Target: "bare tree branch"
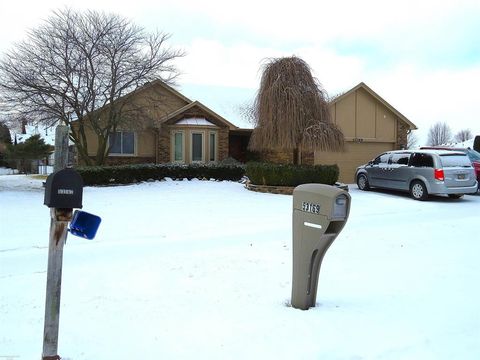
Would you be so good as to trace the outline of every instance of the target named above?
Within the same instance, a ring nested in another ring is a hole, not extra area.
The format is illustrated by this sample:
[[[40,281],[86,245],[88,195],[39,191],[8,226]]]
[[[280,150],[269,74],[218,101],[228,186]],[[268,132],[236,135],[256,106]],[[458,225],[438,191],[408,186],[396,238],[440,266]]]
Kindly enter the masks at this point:
[[[473,138],[473,135],[470,129],[462,129],[464,130],[460,130],[454,137],[457,142],[464,142]]]
[[[407,135],[407,142],[406,149],[412,149],[418,146],[418,138],[416,134],[412,131],[409,131]]]
[[[100,144],[96,159],[97,164],[101,164],[108,153],[107,143],[109,135],[119,127],[128,118],[130,122],[135,116],[124,116],[128,108],[131,113],[136,106],[127,106],[133,100],[126,95],[134,91],[147,82],[159,79],[171,84],[179,74],[172,62],[185,53],[166,46],[171,35],[160,32],[150,34],[121,16],[93,11],[79,12],[68,9],[56,11],[40,26],[29,31],[25,40],[16,44],[0,61],[0,102],[2,114],[15,114],[30,121],[40,122],[50,127],[58,122],[68,125],[76,124],[72,128],[71,136],[77,147],[82,158],[88,164],[92,162],[87,153],[88,145],[84,127],[91,127],[96,134]]]
[[[452,133],[450,127],[446,123],[442,122],[436,122],[430,129],[428,135],[428,145],[435,146],[448,144],[452,139]]]

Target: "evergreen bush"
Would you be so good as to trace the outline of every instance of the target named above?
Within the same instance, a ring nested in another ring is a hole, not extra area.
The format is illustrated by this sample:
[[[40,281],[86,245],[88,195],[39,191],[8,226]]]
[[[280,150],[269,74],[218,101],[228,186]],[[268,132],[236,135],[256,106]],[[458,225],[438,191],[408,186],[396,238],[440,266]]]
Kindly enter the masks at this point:
[[[137,164],[135,165],[101,166],[80,167],[76,169],[81,175],[86,186],[93,185],[127,184],[151,180],[162,180],[166,178],[179,179],[207,179],[239,181],[245,174],[245,167],[242,165],[200,164],[193,164],[189,165],[179,164]]]
[[[303,165],[281,164],[276,164],[253,162],[249,162],[246,166],[246,175],[254,185],[282,186],[290,186],[292,187],[307,183],[318,183],[332,185],[338,180],[339,173],[339,169],[337,165]]]

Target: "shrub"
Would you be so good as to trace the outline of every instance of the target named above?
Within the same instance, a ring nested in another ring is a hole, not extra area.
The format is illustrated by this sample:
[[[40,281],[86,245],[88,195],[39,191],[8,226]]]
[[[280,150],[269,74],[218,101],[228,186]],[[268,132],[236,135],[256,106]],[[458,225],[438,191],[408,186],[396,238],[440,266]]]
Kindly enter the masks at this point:
[[[236,181],[240,180],[245,173],[245,167],[241,165],[200,164],[185,165],[181,164],[138,164],[136,165],[102,166],[82,167],[76,168],[82,177],[86,186],[93,185],[126,184],[150,180],[161,180],[168,177],[174,179],[191,179],[195,178],[200,179],[205,179],[228,180]]]
[[[296,186],[307,183],[319,183],[333,185],[338,179],[339,173],[339,169],[337,165],[294,165],[288,164],[284,165],[267,163],[249,162],[246,167],[246,175],[253,184],[259,185],[282,186]]]

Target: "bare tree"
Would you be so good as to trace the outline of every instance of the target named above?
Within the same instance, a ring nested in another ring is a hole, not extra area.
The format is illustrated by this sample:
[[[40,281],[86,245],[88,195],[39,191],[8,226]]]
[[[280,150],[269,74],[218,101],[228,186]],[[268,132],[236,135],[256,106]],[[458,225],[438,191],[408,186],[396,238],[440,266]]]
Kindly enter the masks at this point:
[[[409,131],[407,135],[407,140],[406,149],[412,149],[418,146],[418,138],[416,134],[412,131]]]
[[[184,54],[165,45],[170,35],[159,32],[149,34],[123,17],[94,11],[80,12],[66,9],[55,12],[40,26],[30,31],[25,40],[15,45],[0,62],[0,104],[9,104],[2,109],[4,113],[16,114],[30,121],[41,122],[48,126],[59,122],[71,127],[70,137],[76,145],[81,159],[87,164],[102,164],[109,151],[109,138],[124,121],[131,121],[132,117],[125,115],[135,107],[129,106],[133,98],[125,95],[137,89],[147,82],[159,79],[171,83],[178,73],[171,62]],[[86,127],[92,128],[97,137],[98,149],[94,162],[88,157]]]
[[[428,139],[428,145],[434,146],[446,144],[452,141],[452,133],[450,127],[444,122],[437,122],[429,128]]]
[[[454,137],[457,142],[463,142],[469,140],[473,138],[473,135],[470,129],[462,129]]]
[[[311,150],[338,151],[344,148],[344,136],[338,127],[332,123],[325,93],[318,82],[313,78],[308,64],[301,59],[295,57],[276,58],[269,61],[265,64],[260,86],[254,105],[253,114],[254,112],[255,127],[250,141],[249,149],[259,151],[266,150],[287,149],[294,150],[294,163],[301,163],[301,150]]]
[[[254,126],[255,126],[256,122],[255,117],[254,101],[252,100],[248,100],[234,106],[234,111],[244,120],[248,123]]]

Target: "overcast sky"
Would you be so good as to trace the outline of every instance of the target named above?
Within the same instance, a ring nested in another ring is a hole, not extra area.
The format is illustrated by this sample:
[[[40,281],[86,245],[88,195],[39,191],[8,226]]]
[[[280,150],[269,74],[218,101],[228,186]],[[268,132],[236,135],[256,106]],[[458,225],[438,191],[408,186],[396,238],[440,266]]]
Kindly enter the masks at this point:
[[[480,93],[478,89],[480,78],[480,0],[429,1],[376,1],[369,0],[335,1],[251,1],[137,0],[124,3],[118,0],[85,0],[79,1],[43,0],[39,1],[2,1],[0,5],[0,53],[12,46],[14,42],[24,38],[27,30],[39,24],[54,10],[68,6],[75,9],[93,9],[121,14],[149,30],[158,29],[172,34],[170,45],[184,49],[188,55],[176,63],[183,75],[178,79],[179,90],[192,99],[200,101],[239,126],[247,125],[238,113],[238,106],[252,101],[258,88],[261,65],[265,58],[295,55],[305,59],[330,96],[348,90],[363,81],[410,120],[419,127],[418,135],[423,143],[431,125],[438,121],[448,122],[454,133],[467,127],[480,136]]]

